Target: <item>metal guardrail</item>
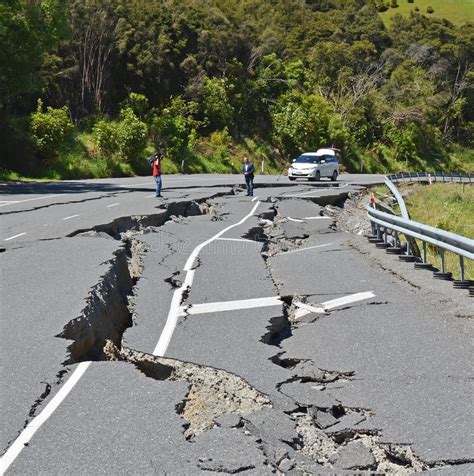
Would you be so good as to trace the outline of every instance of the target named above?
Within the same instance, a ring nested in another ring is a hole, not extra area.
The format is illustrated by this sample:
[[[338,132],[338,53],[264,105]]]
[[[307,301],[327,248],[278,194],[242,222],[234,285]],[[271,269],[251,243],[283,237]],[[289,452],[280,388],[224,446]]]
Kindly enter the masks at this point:
[[[410,246],[408,241],[405,254],[399,257],[405,261],[415,261],[415,267],[429,269],[433,267],[427,262],[427,244],[433,245],[440,249],[441,265],[441,271],[434,271],[434,277],[442,279],[451,279],[452,274],[445,271],[445,251],[453,252],[459,256],[461,280],[454,282],[455,287],[466,288],[473,286],[474,282],[465,279],[464,258],[474,260],[474,240],[424,224],[415,221],[410,219],[403,198],[391,180],[396,177],[402,181],[404,173],[396,176],[388,176],[385,181],[397,200],[401,211],[402,217],[394,215],[378,210],[374,207],[368,206],[367,208],[372,227],[372,236],[368,239],[375,242],[377,246],[395,254],[401,254],[402,250],[400,244],[399,233],[423,242],[423,254],[421,260],[410,253]],[[427,180],[428,174],[418,174],[420,179]],[[412,177],[404,177],[413,181],[413,173]],[[467,174],[470,182],[470,174]]]
[[[387,176],[391,181],[396,183],[401,182],[425,182],[434,183],[438,182],[445,183],[474,183],[474,174],[468,173],[455,173],[433,172],[416,173],[402,172],[403,173],[389,175]]]

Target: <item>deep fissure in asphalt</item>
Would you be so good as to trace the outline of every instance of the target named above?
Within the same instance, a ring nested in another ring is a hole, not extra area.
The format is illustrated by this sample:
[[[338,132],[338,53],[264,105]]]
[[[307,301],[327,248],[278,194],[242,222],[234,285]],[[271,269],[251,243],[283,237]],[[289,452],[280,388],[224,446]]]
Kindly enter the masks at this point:
[[[122,347],[123,332],[133,324],[133,307],[131,300],[136,285],[143,271],[143,256],[147,251],[146,246],[136,237],[139,232],[154,232],[173,217],[197,216],[207,212],[216,220],[226,219],[209,200],[216,196],[204,200],[171,203],[160,213],[144,216],[121,217],[108,224],[72,233],[70,237],[85,234],[101,237],[105,235],[122,242],[102,279],[91,291],[81,316],[69,322],[59,336],[74,341],[68,346],[69,356],[63,366],[87,360],[109,360],[130,363],[147,376],[159,380],[180,380],[189,383],[189,390],[184,401],[175,409],[185,420],[183,434],[189,440],[217,425],[223,417],[235,416],[231,426],[249,432],[257,437],[257,444],[266,457],[268,466],[279,473],[291,470],[315,471],[316,465],[354,470],[403,471],[409,472],[418,471],[431,467],[465,463],[470,461],[444,462],[428,465],[415,456],[409,445],[386,443],[381,441],[381,429],[353,428],[366,421],[371,409],[344,407],[340,402],[329,406],[307,405],[285,389],[292,384],[317,384],[323,393],[329,383],[348,381],[355,376],[353,372],[341,372],[318,368],[316,361],[289,358],[278,351],[270,361],[292,373],[288,380],[276,383],[276,388],[284,397],[293,401],[293,409],[284,411],[295,425],[294,435],[277,443],[264,437],[248,416],[262,409],[273,410],[274,405],[270,398],[236,374],[224,370],[152,355]],[[289,233],[281,226],[284,218],[278,215],[278,201],[274,201],[271,210],[261,214],[262,225],[249,228],[245,238],[263,243],[261,255],[275,288],[279,292],[279,284],[273,275],[270,258],[278,253],[301,247],[309,235]],[[298,322],[294,319],[294,300],[305,302],[308,296],[284,296],[281,315],[271,318],[265,334],[260,337],[262,343],[280,348],[281,341],[292,338],[292,328],[310,324]],[[181,287],[180,272],[175,270],[166,281],[173,287]],[[48,395],[49,391],[35,403],[33,416],[37,408]],[[337,203],[343,205],[347,195],[342,200]],[[326,198],[317,204],[324,205]]]

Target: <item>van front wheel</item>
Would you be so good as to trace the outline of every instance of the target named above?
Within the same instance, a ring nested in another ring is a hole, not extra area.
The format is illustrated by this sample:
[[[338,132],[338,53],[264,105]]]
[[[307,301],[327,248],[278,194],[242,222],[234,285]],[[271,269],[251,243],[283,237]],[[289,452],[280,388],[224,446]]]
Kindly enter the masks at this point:
[[[331,179],[332,181],[336,181],[338,176],[337,170],[334,170],[333,175],[332,173]]]

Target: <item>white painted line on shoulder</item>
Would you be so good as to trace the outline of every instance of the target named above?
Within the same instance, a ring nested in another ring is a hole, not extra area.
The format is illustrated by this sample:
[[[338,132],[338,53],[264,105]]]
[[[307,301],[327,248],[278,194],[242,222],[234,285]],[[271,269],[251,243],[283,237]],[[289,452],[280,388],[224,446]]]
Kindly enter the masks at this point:
[[[115,207],[116,206],[120,204],[121,203],[113,203],[115,204],[107,205],[107,208]]]
[[[227,231],[245,222],[248,218],[254,214],[260,203],[258,201],[249,214],[236,223],[227,227],[209,239],[197,246],[192,252],[186,262],[183,270],[186,271],[186,276],[181,287],[176,290],[173,294],[172,300],[164,329],[161,334],[157,344],[152,355],[160,356],[164,356],[166,352],[178,320],[180,310],[180,306],[183,301],[184,296],[192,285],[195,271],[193,268],[195,261],[201,249],[213,241],[221,237]]]
[[[53,398],[45,407],[42,412],[31,421],[28,424],[2,457],[0,461],[0,476],[5,473],[16,458],[29,442],[38,429],[44,424],[74,387],[92,362],[81,362],[58,392]]]
[[[248,299],[232,301],[228,301],[208,303],[197,304],[186,306],[182,306],[181,309],[180,315],[190,315],[203,314],[207,313],[228,311],[275,306],[281,306],[282,302],[279,296],[269,297]]]
[[[63,220],[67,220],[80,216],[80,214],[76,214],[74,215],[73,215],[63,218]]]
[[[22,203],[32,201],[40,200],[56,197],[64,194],[52,194],[54,195],[49,195],[45,196],[32,198],[28,199],[21,200],[9,201],[6,203],[4,203],[0,204],[0,206],[4,206],[18,203]]]
[[[350,304],[356,302],[373,298],[375,297],[375,293],[372,290],[367,292],[355,293],[350,295],[339,298],[321,303],[319,306],[315,306],[304,303],[295,302],[295,306],[299,308],[295,314],[295,320],[311,313],[321,313],[323,314],[330,310]]]
[[[258,200],[259,197],[257,196],[255,197],[250,201],[255,202],[257,200]]]
[[[276,255],[277,256],[294,253],[306,251],[319,248],[330,246],[335,243],[326,243],[328,244],[317,245],[309,247],[293,250],[282,252]]]
[[[151,194],[153,195],[149,195],[144,198],[149,198],[156,197],[156,194]]]
[[[162,332],[154,350],[153,355],[162,357],[165,354],[170,342],[180,314],[180,304],[183,300],[184,294],[191,287],[194,277],[194,270],[189,270],[186,275],[186,277],[181,287],[174,291],[165,326]]]
[[[241,242],[256,243],[255,241],[247,239],[231,238],[218,238],[217,241],[232,241]]]
[[[343,306],[351,303],[369,299],[376,297],[373,291],[369,291],[365,292],[356,293],[340,298],[325,302],[321,304],[324,309],[328,310]]]
[[[5,239],[2,241],[9,241],[11,240],[27,234],[26,232],[22,232],[24,233],[20,233],[11,237]]]
[[[303,222],[309,220],[331,220],[331,218],[330,217],[322,216],[317,216],[313,217],[305,217],[300,219],[289,217],[286,218],[290,221],[297,222]]]
[[[250,217],[253,216],[256,210],[260,204],[260,202],[257,202],[250,212],[243,218],[238,222],[225,228],[215,235],[202,243],[195,248],[189,257],[184,267],[184,271],[191,270],[194,264],[195,260],[197,256],[203,247],[220,237],[229,230],[242,224]]]
[[[321,307],[316,307],[305,303],[299,302],[294,302],[294,304],[298,309],[295,313],[295,318],[301,317],[310,313],[324,314],[327,312]]]

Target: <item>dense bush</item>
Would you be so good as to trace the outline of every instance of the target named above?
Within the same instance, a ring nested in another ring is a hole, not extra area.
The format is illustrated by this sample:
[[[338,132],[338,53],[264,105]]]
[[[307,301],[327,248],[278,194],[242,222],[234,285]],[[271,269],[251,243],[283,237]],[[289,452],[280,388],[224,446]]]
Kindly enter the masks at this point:
[[[59,149],[64,142],[68,134],[73,130],[74,126],[70,119],[67,107],[57,108],[47,107],[46,111],[44,111],[42,99],[39,99],[37,103],[37,110],[30,115],[32,137],[37,148],[42,157],[50,159],[57,155]]]
[[[147,144],[147,128],[146,124],[139,120],[131,108],[127,107],[120,111],[120,121],[111,121],[103,119],[97,121],[93,128],[93,139],[103,157],[108,158],[114,158],[131,161],[141,156]]]

